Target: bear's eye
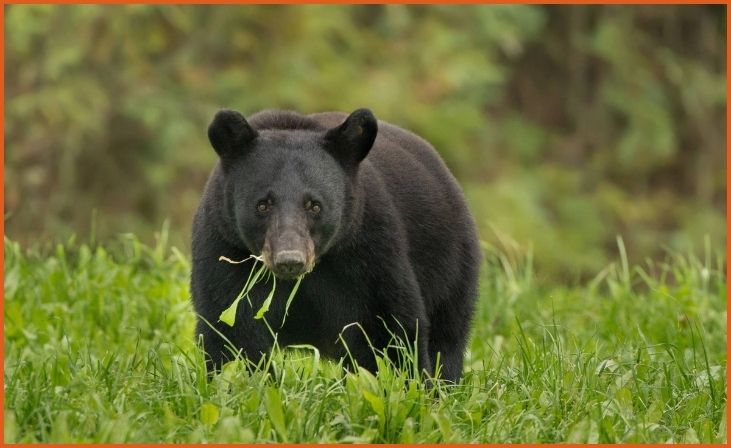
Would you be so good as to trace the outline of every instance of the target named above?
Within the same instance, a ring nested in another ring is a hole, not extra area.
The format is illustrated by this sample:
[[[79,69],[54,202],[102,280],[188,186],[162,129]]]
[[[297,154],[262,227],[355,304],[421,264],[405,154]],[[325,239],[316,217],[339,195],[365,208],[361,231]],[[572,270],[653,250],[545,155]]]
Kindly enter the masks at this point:
[[[305,209],[314,214],[319,214],[321,211],[321,206],[318,202],[314,201],[307,201],[305,205]]]
[[[270,202],[266,200],[262,200],[257,203],[257,211],[261,212],[262,213],[268,212],[270,208]]]

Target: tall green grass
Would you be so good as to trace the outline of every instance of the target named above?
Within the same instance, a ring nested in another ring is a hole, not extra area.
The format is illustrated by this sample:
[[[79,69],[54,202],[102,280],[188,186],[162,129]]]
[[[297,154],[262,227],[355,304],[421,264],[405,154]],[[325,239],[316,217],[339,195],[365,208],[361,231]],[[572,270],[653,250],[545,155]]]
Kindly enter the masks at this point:
[[[630,266],[623,255],[584,286],[556,286],[544,281],[533,270],[530,256],[516,249],[499,251],[487,246],[481,293],[462,383],[453,387],[438,383],[431,389],[382,358],[378,374],[345,372],[341,363],[322,359],[312,346],[277,351],[252,373],[239,361],[227,364],[221,374],[207,380],[203,358],[192,336],[195,318],[189,303],[188,283],[190,266],[187,256],[166,247],[164,232],[155,248],[142,245],[132,236],[108,246],[67,243],[45,251],[24,250],[11,241],[5,240],[5,442],[594,442],[726,442],[726,285],[724,256],[707,247],[702,258],[670,253],[665,260]]]

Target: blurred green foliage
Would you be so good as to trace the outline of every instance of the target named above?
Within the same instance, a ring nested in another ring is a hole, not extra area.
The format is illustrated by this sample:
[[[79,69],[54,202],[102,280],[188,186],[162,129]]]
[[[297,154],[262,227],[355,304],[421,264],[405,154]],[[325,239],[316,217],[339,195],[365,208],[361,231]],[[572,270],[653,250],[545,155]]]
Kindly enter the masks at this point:
[[[723,6],[315,6],[56,6],[14,5],[6,8],[5,218],[7,235],[26,244],[61,239],[71,232],[103,239],[120,232],[136,232],[146,241],[167,217],[172,221],[173,242],[186,249],[190,221],[215,156],[206,139],[206,126],[218,107],[232,107],[249,114],[264,108],[290,108],[306,113],[369,107],[380,118],[410,129],[432,142],[465,188],[485,241],[498,245],[505,234],[534,251],[539,273],[577,280],[603,267],[616,253],[616,235],[623,235],[631,260],[654,255],[665,245],[685,250],[699,248],[706,234],[719,246],[725,243],[725,10]]]

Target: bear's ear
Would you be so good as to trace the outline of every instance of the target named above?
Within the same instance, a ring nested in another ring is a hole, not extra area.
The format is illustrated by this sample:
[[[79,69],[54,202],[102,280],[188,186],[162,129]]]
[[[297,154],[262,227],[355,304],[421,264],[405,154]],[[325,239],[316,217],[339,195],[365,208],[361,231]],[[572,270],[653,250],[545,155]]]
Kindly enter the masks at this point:
[[[217,112],[208,128],[208,136],[211,144],[219,156],[223,160],[229,160],[242,153],[246,145],[259,135],[249,124],[241,113],[233,110],[223,109]]]
[[[373,145],[378,131],[377,121],[372,112],[367,109],[358,109],[350,114],[345,121],[340,126],[333,128],[326,132],[325,137],[325,149],[347,169],[353,169],[365,158]]]

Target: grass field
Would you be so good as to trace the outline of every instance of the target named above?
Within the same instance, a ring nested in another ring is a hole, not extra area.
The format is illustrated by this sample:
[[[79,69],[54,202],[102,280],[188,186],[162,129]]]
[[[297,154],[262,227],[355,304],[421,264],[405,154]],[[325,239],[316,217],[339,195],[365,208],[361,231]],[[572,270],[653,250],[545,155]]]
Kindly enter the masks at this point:
[[[672,253],[664,260],[630,267],[622,256],[585,286],[561,287],[537,280],[528,257],[487,248],[479,304],[462,384],[425,390],[422,383],[397,373],[385,360],[378,375],[346,373],[338,363],[320,358],[315,350],[307,347],[277,351],[270,359],[273,375],[266,370],[249,373],[240,362],[229,363],[221,374],[207,382],[202,357],[192,338],[194,321],[188,294],[189,258],[162,243],[148,248],[130,237],[104,247],[69,242],[45,253],[22,250],[17,244],[5,241],[4,301],[5,305],[5,442],[638,442],[725,442],[726,438],[726,298],[725,257],[707,247],[701,259]]]

